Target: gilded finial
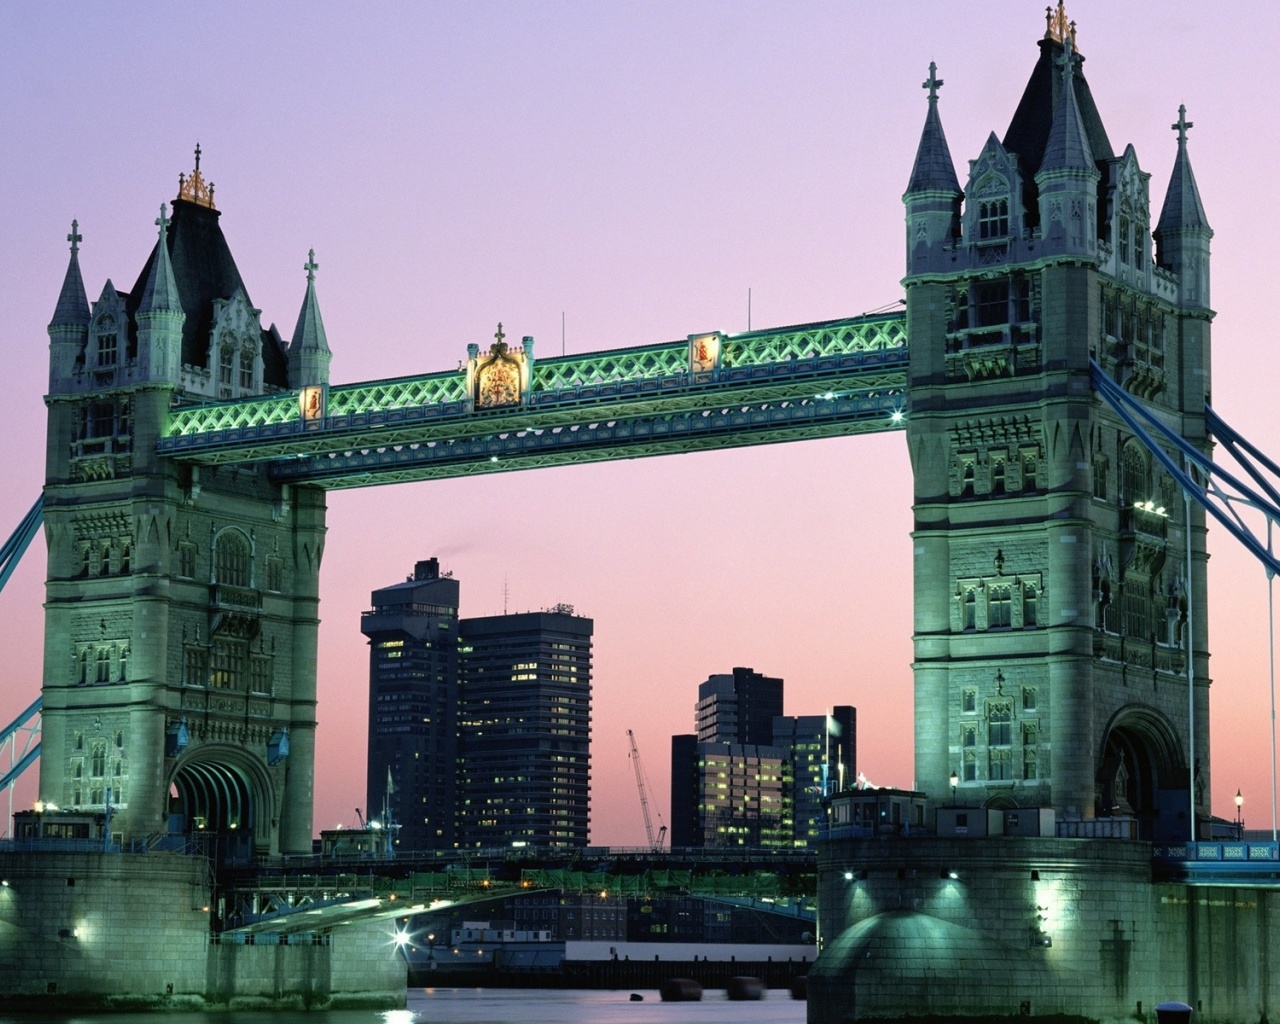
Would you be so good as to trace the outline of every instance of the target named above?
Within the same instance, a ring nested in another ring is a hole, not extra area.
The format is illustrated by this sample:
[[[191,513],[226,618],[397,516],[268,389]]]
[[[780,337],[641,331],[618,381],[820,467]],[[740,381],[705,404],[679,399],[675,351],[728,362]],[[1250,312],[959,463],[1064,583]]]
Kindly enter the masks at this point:
[[[71,232],[67,237],[67,241],[71,243],[70,251],[73,257],[78,254],[79,244],[84,238],[78,231],[78,220],[73,219],[71,227]]]
[[[1065,10],[1065,0],[1059,0],[1056,9],[1046,6],[1046,29],[1045,38],[1064,44],[1069,41],[1073,50],[1078,53],[1078,49],[1076,45],[1076,23],[1068,19]]]
[[[309,250],[308,260],[304,267],[307,273],[307,278],[308,282],[313,282],[315,278],[315,272],[318,268],[318,264],[315,260],[315,253],[314,248]]]
[[[943,86],[944,82],[936,76],[936,62],[931,61],[929,67],[929,77],[921,86],[929,91],[929,99],[930,103],[936,103],[938,96],[938,90]]]
[[[1187,139],[1187,130],[1194,127],[1194,123],[1186,120],[1186,108],[1184,103],[1179,106],[1179,117],[1177,122],[1171,125],[1171,129],[1178,132],[1178,139],[1179,147],[1185,147]]]
[[[189,176],[179,174],[179,193],[177,198],[188,201],[212,209],[216,209],[214,202],[214,189],[212,184],[206,185],[200,169],[200,162],[202,151],[198,142],[194,152],[195,164],[194,169]]]

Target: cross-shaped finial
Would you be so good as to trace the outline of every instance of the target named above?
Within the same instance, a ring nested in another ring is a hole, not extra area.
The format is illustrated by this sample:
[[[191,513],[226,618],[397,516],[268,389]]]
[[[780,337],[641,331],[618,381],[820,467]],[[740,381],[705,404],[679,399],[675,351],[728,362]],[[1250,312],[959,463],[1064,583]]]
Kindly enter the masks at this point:
[[[78,233],[78,220],[73,219],[71,227],[71,232],[67,237],[67,241],[71,243],[71,252],[74,257],[78,252],[79,244],[84,238]]]
[[[1180,147],[1185,146],[1187,139],[1187,130],[1194,127],[1194,123],[1186,120],[1186,109],[1184,104],[1179,106],[1179,119],[1175,124],[1171,125],[1171,129],[1178,132],[1178,141]]]
[[[167,204],[162,203],[160,209],[160,215],[154,223],[160,228],[160,236],[162,239],[166,237],[168,227],[170,220],[167,216]]]
[[[922,88],[929,90],[929,100],[931,103],[936,102],[937,98],[938,89],[944,84],[943,80],[937,78],[936,73],[936,62],[931,61],[929,68],[929,77],[922,84]]]
[[[506,335],[503,331],[501,322],[499,322],[494,336],[498,345],[501,346]]]
[[[195,161],[195,170],[199,171],[201,152],[200,144],[197,142],[194,153]]]
[[[314,281],[315,276],[315,272],[318,268],[318,264],[315,260],[315,252],[313,248],[309,250],[308,260],[304,267],[307,272],[307,278],[308,282]]]
[[[1063,53],[1061,57],[1057,58],[1059,64],[1063,66],[1063,77],[1064,83],[1071,79],[1073,71],[1073,41],[1070,36],[1066,36],[1062,41],[1063,49]]]

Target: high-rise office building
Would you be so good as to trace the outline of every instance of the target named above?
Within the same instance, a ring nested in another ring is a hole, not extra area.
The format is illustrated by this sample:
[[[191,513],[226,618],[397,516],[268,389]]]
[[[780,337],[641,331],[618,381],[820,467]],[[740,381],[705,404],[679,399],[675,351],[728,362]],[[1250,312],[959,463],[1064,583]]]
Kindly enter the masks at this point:
[[[670,845],[706,847],[744,846],[773,847],[809,846],[818,838],[825,816],[822,799],[852,781],[856,747],[856,711],[850,706],[836,706],[829,715],[783,716],[783,681],[745,668],[735,668],[731,674],[711,675],[700,687],[695,713],[696,733],[672,736]]]
[[[457,748],[459,581],[440,573],[437,558],[417,562],[412,576],[403,582],[372,592],[372,609],[362,614],[361,629],[370,641],[370,668],[366,816],[370,820],[390,818],[399,826],[395,844],[402,849],[451,849],[455,844]]]
[[[811,846],[816,843],[826,819],[823,798],[853,785],[856,760],[856,711],[851,705],[833,707],[829,714],[774,717],[772,744],[786,751],[791,785],[787,807],[789,813],[791,838],[796,847]]]
[[[762,675],[751,668],[735,667],[730,674],[713,675],[699,685],[696,712],[696,729],[698,741],[758,745],[771,743],[772,720],[783,712],[783,680]]]
[[[589,821],[592,619],[575,615],[571,606],[561,605],[547,611],[464,619],[460,625],[461,675],[459,690],[460,777],[458,795],[458,845],[466,848],[498,846],[521,841],[540,846],[571,847],[587,846]]]

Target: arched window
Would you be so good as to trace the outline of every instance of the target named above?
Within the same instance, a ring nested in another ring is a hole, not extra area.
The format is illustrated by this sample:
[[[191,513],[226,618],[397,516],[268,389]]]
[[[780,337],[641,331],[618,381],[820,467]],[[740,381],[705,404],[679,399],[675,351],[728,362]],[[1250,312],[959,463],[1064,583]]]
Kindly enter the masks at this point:
[[[997,703],[990,706],[988,717],[988,746],[1010,746],[1012,741],[1012,719],[1011,708],[1008,703]]]
[[[980,201],[978,205],[978,234],[979,240],[1002,238],[1009,234],[1009,204],[1007,198]]]
[[[118,359],[118,338],[115,319],[109,315],[104,315],[95,326],[96,340],[96,367],[102,369],[116,367]]]
[[[218,381],[220,397],[232,397],[232,388],[235,365],[235,349],[229,345],[225,345],[220,349],[219,356]]]
[[[106,765],[106,742],[101,740],[96,740],[91,744],[90,756],[91,760],[90,775],[94,778],[101,778],[105,775]]]
[[[217,583],[231,586],[244,587],[249,586],[249,570],[250,556],[248,540],[236,530],[227,530],[217,538],[216,568],[215,579]]]
[[[1124,447],[1122,458],[1122,501],[1129,506],[1136,502],[1145,501],[1150,498],[1147,459],[1137,442],[1131,442]]]
[[[988,628],[1010,627],[1011,623],[1011,589],[1007,586],[989,586],[988,591]]]
[[[254,387],[254,374],[255,358],[252,350],[246,349],[241,351],[239,359],[239,385],[242,392],[251,392]]]

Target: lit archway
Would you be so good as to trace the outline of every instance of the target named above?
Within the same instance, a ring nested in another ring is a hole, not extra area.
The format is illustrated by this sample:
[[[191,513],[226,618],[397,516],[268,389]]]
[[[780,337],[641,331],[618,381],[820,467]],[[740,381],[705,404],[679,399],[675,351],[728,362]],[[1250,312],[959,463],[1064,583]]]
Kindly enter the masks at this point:
[[[273,836],[275,796],[271,780],[263,765],[240,748],[217,745],[199,747],[177,763],[171,778],[171,814],[180,815],[183,831],[189,834],[210,833],[221,837],[238,836],[240,844],[269,849]]]

